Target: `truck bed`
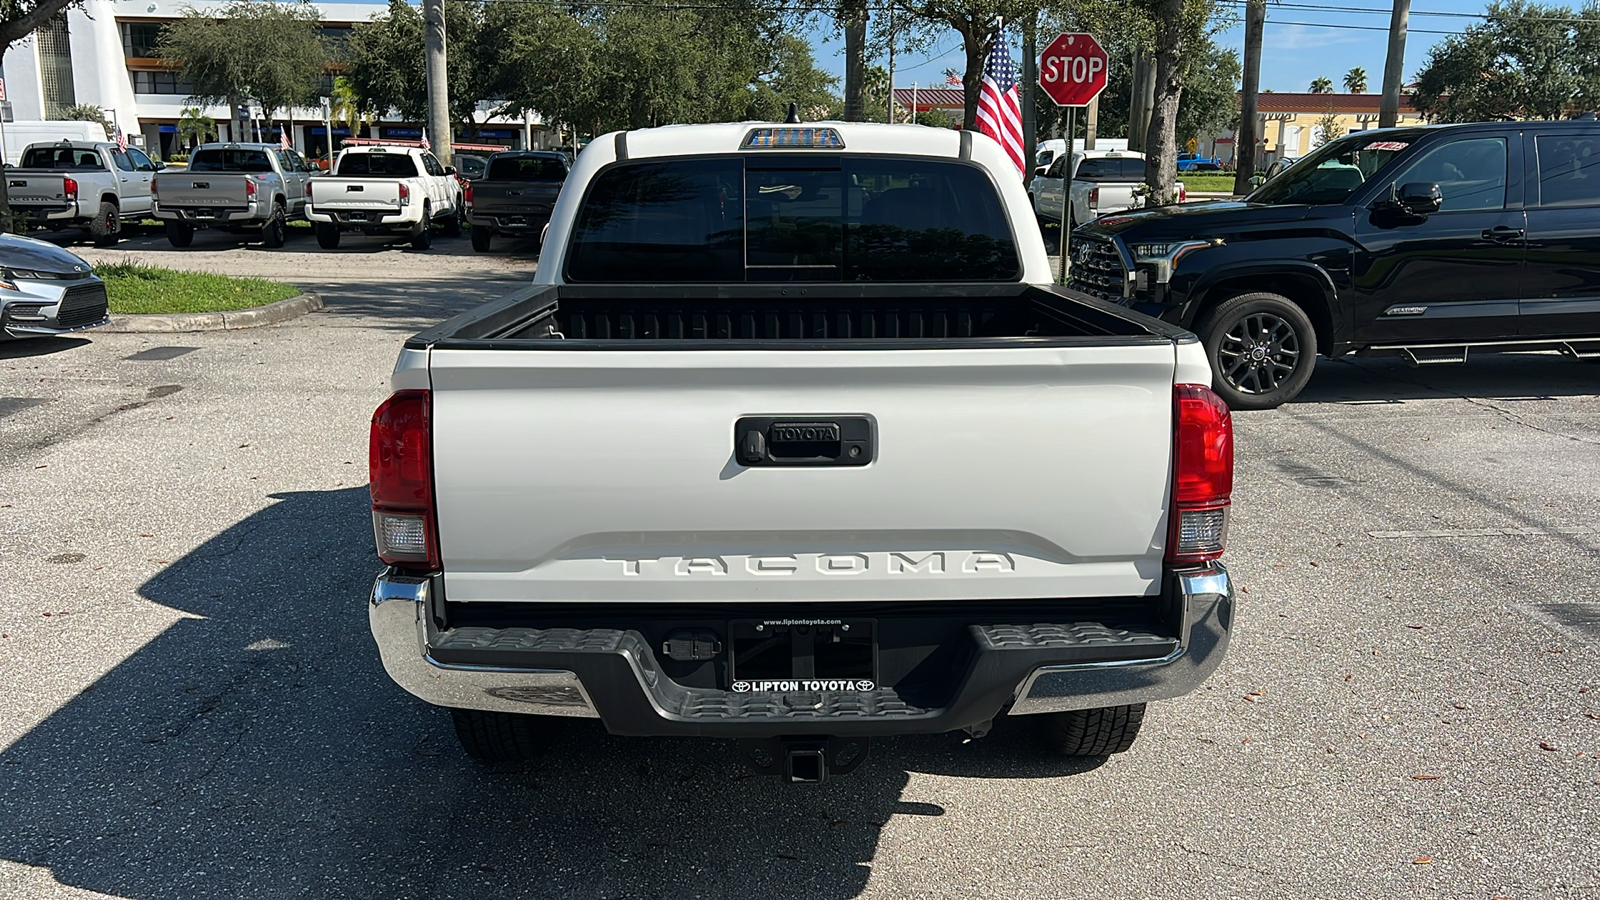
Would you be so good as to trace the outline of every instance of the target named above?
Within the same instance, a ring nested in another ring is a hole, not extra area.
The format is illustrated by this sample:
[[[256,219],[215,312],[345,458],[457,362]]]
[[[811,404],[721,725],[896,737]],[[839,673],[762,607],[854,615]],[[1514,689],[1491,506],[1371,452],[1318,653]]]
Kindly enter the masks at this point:
[[[770,285],[638,287],[537,286],[459,316],[409,339],[408,348],[473,349],[513,348],[562,349],[621,347],[636,349],[648,342],[688,349],[696,344],[728,350],[730,342],[796,342],[865,349],[1097,343],[1168,343],[1188,336],[1181,329],[1064,288],[1006,284],[951,284],[947,285]]]

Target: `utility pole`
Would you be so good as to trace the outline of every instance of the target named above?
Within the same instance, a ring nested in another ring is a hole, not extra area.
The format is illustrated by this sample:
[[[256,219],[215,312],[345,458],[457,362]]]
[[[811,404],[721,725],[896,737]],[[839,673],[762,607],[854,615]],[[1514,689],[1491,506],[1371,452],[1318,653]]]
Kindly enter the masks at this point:
[[[888,12],[888,84],[886,110],[886,120],[889,124],[893,124],[895,120],[894,111],[894,87],[896,36],[894,28],[894,6],[890,5]]]
[[[1256,147],[1259,136],[1258,107],[1261,57],[1266,6],[1265,0],[1249,0],[1246,10],[1244,62],[1242,76],[1242,89],[1240,123],[1235,135],[1235,159],[1236,171],[1233,193],[1237,195],[1248,194],[1253,188],[1251,181],[1257,168]]]
[[[1022,31],[1022,75],[1019,94],[1024,157],[1023,179],[1025,184],[1031,179],[1035,164],[1037,145],[1037,113],[1036,94],[1038,90],[1037,52],[1036,45],[1038,22],[1038,13],[1036,9],[1023,20]]]
[[[865,75],[865,46],[868,15],[864,0],[850,0],[843,12],[845,18],[844,29],[846,49],[844,111],[844,121],[863,121],[865,117],[864,103]]]
[[[1378,128],[1394,128],[1398,123],[1399,96],[1403,74],[1404,57],[1409,16],[1410,0],[1394,0],[1379,117]]]
[[[1130,150],[1146,151],[1147,134],[1154,104],[1155,80],[1155,59],[1153,54],[1140,49],[1135,51],[1132,69],[1132,96],[1130,102],[1128,144]]]
[[[1095,150],[1098,130],[1099,94],[1087,105],[1085,123],[1085,150]]]
[[[443,165],[452,165],[452,132],[449,106],[446,43],[446,27],[443,0],[423,0],[425,42],[426,74],[428,101],[428,129],[432,135],[432,151]]]

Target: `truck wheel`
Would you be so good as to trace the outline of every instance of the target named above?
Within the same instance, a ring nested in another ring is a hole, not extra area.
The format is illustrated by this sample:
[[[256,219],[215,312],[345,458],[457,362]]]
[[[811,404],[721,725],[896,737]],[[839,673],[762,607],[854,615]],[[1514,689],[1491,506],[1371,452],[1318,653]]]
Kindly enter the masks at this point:
[[[286,212],[283,205],[274,203],[271,214],[262,227],[262,238],[265,248],[280,248],[284,245],[286,238]]]
[[[95,217],[89,224],[88,229],[96,246],[104,247],[116,245],[120,237],[121,223],[118,207],[109,201],[102,201]]]
[[[176,248],[186,248],[191,245],[196,231],[193,226],[183,222],[168,220],[165,224],[165,232],[170,245]]]
[[[315,226],[315,233],[319,246],[324,249],[335,249],[339,247],[341,234],[336,224],[319,222]]]
[[[1146,704],[1127,705],[1038,715],[1041,737],[1048,748],[1063,756],[1101,756],[1128,751],[1137,736],[1145,714]]]
[[[1313,325],[1303,310],[1281,294],[1254,292],[1233,297],[1206,313],[1195,326],[1215,375],[1214,389],[1234,410],[1259,410],[1275,408],[1296,396],[1309,383],[1318,349]]]
[[[475,226],[471,229],[471,240],[473,248],[476,252],[488,252],[491,247],[493,232],[489,225]]]
[[[549,736],[536,716],[476,710],[451,709],[452,720],[459,743],[467,754],[480,760],[496,762],[513,762],[534,758],[551,743]]]
[[[431,207],[425,200],[422,212],[422,218],[412,232],[411,241],[412,248],[418,250],[428,250],[431,246]]]
[[[462,235],[462,224],[464,220],[464,214],[463,201],[458,199],[452,214],[444,220],[444,234],[448,237],[457,238]]]

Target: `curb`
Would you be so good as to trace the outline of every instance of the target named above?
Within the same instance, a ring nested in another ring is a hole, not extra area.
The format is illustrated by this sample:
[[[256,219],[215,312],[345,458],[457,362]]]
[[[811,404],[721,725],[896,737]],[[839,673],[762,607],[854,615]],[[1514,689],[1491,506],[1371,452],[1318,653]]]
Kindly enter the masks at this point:
[[[232,311],[182,314],[114,315],[108,325],[93,330],[100,333],[171,333],[216,331],[249,328],[277,324],[303,315],[323,307],[321,296],[313,292],[306,292],[297,296],[258,307]]]

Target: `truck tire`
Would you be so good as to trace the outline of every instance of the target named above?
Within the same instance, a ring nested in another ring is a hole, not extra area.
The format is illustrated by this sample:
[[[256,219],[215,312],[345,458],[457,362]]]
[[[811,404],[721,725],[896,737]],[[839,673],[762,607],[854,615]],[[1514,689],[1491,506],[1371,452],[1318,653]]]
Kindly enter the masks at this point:
[[[341,234],[336,224],[319,222],[315,226],[315,233],[319,246],[324,249],[335,249],[339,247]]]
[[[491,227],[484,225],[482,226],[474,226],[471,230],[471,240],[473,249],[477,252],[490,252],[493,236],[493,231]]]
[[[481,760],[495,762],[513,762],[531,759],[539,755],[550,743],[548,734],[537,716],[476,710],[451,709],[452,720],[459,743],[468,755]]]
[[[1260,410],[1276,408],[1299,394],[1311,377],[1317,352],[1317,341],[1313,324],[1301,308],[1282,295],[1266,292],[1253,292],[1229,298],[1202,316],[1196,328],[1215,376],[1214,390],[1235,410]]]
[[[431,208],[429,203],[425,201],[423,207],[421,219],[412,231],[411,240],[411,247],[416,250],[428,250],[431,246],[432,241],[431,224]]]
[[[286,239],[286,210],[282,204],[274,203],[271,213],[261,229],[263,243],[265,247],[274,249],[283,247]]]
[[[463,229],[462,225],[465,218],[464,212],[463,201],[459,198],[451,215],[444,220],[444,234],[448,237],[457,238],[461,236]]]
[[[194,227],[184,222],[168,220],[165,224],[165,232],[170,245],[176,248],[186,248],[191,245],[195,234]]]
[[[121,222],[118,207],[109,201],[101,201],[95,218],[90,221],[88,228],[95,246],[104,247],[115,245],[120,238]]]
[[[1101,756],[1124,752],[1130,748],[1138,734],[1145,714],[1146,704],[1129,705],[1044,714],[1038,715],[1041,738],[1048,748],[1062,756]]]

